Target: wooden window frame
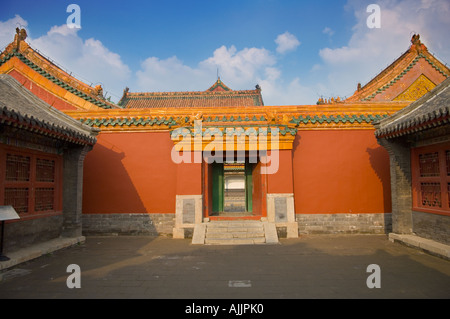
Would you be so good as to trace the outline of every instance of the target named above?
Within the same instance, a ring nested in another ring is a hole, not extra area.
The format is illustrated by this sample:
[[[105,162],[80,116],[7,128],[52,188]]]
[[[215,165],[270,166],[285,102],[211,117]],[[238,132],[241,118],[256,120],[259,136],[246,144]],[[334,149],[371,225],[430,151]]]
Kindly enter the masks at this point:
[[[450,151],[450,142],[415,148],[411,149],[411,164],[412,186],[413,210],[423,212],[436,214],[450,216],[450,211],[449,196],[450,190],[448,185],[450,184],[450,175],[447,174],[447,166],[446,151]],[[441,207],[435,208],[426,207],[421,205],[421,183],[440,183]],[[439,168],[439,176],[425,177],[420,176],[420,169],[419,158],[420,154],[433,153],[438,152]]]
[[[33,150],[26,149],[0,144],[0,205],[5,205],[5,188],[28,188],[28,211],[19,213],[20,219],[30,219],[44,216],[62,214],[62,192],[63,160],[61,155],[52,154]],[[6,181],[6,166],[7,154],[9,154],[30,157],[30,177],[28,181]],[[41,188],[53,188],[53,209],[36,211],[35,203],[35,194],[36,190]],[[41,159],[54,161],[55,165],[54,172],[54,178],[53,182],[47,181],[38,181],[36,172],[37,164],[37,159]]]

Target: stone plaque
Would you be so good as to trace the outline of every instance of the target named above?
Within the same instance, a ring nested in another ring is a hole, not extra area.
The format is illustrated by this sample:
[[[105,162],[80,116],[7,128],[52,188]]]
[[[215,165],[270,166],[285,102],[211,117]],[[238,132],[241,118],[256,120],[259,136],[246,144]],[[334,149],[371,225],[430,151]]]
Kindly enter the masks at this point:
[[[287,222],[287,199],[283,197],[279,197],[281,198],[274,198],[275,214],[275,222]]]
[[[195,222],[195,199],[184,199],[183,202],[183,224],[194,224]]]

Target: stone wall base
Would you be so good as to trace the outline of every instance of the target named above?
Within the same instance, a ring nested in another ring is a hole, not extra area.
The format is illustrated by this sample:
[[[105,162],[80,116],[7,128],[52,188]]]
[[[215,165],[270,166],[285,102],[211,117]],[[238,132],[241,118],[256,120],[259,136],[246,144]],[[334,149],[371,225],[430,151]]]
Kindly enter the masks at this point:
[[[421,237],[429,239],[448,245],[450,245],[450,216],[440,215],[428,213],[413,211],[412,214],[413,229],[413,233]]]
[[[392,230],[392,213],[379,213],[377,214],[296,214],[296,220],[298,223],[299,234],[325,234],[348,233],[389,234]]]
[[[147,214],[83,214],[82,218],[83,226],[83,235],[136,235],[159,236],[172,235],[173,229],[175,222],[175,214]]]
[[[83,235],[148,235],[153,236],[168,235],[173,236],[175,227],[175,214],[83,214]],[[349,233],[387,234],[392,232],[392,216],[390,213],[380,214],[296,214],[296,219],[299,234],[326,234]],[[186,238],[185,229],[179,229],[183,231],[183,236],[178,236]],[[286,232],[282,227],[277,231]],[[285,233],[280,237],[286,237]]]
[[[5,233],[4,236],[3,251],[7,253],[8,252],[15,251],[22,248],[25,248],[31,245],[37,244],[60,237],[62,232],[63,220],[63,214],[32,219],[26,220],[20,220],[12,222],[6,222],[4,228]]]

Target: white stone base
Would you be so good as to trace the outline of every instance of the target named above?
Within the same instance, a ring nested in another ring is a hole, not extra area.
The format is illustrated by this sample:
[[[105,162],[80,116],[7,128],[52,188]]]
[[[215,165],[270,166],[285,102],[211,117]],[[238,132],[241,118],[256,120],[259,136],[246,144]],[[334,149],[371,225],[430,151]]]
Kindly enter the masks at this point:
[[[276,227],[286,227],[287,231],[287,238],[298,238],[298,224],[295,217],[294,194],[292,193],[288,193],[284,194],[267,194],[267,219],[269,223],[274,223]],[[285,211],[281,212],[276,210],[276,202],[281,202],[284,210],[285,207]]]
[[[173,229],[173,238],[180,239],[185,239],[185,229],[188,228],[194,229],[196,224],[201,224],[203,221],[203,212],[202,207],[203,195],[176,195],[176,202],[175,225]]]

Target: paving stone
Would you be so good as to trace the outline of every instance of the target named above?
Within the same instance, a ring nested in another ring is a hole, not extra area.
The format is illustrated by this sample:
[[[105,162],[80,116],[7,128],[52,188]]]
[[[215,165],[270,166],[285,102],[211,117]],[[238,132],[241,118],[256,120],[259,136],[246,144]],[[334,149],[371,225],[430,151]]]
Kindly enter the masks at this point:
[[[448,299],[450,295],[450,269],[448,261],[396,242],[389,241],[386,235],[309,235],[294,239],[281,239],[278,245],[248,244],[246,239],[236,240],[232,246],[218,245],[191,245],[191,240],[143,236],[97,237],[87,236],[84,243],[39,257],[15,268],[12,272],[4,271],[5,277],[0,283],[0,299],[45,298],[126,298],[235,299],[248,298],[263,303],[265,298],[277,299],[366,298],[393,299],[397,298]],[[81,289],[69,289],[66,285],[67,274],[66,266],[75,263],[81,267]],[[366,268],[371,264],[378,264],[381,270],[381,289],[369,289],[365,283],[369,275]]]

